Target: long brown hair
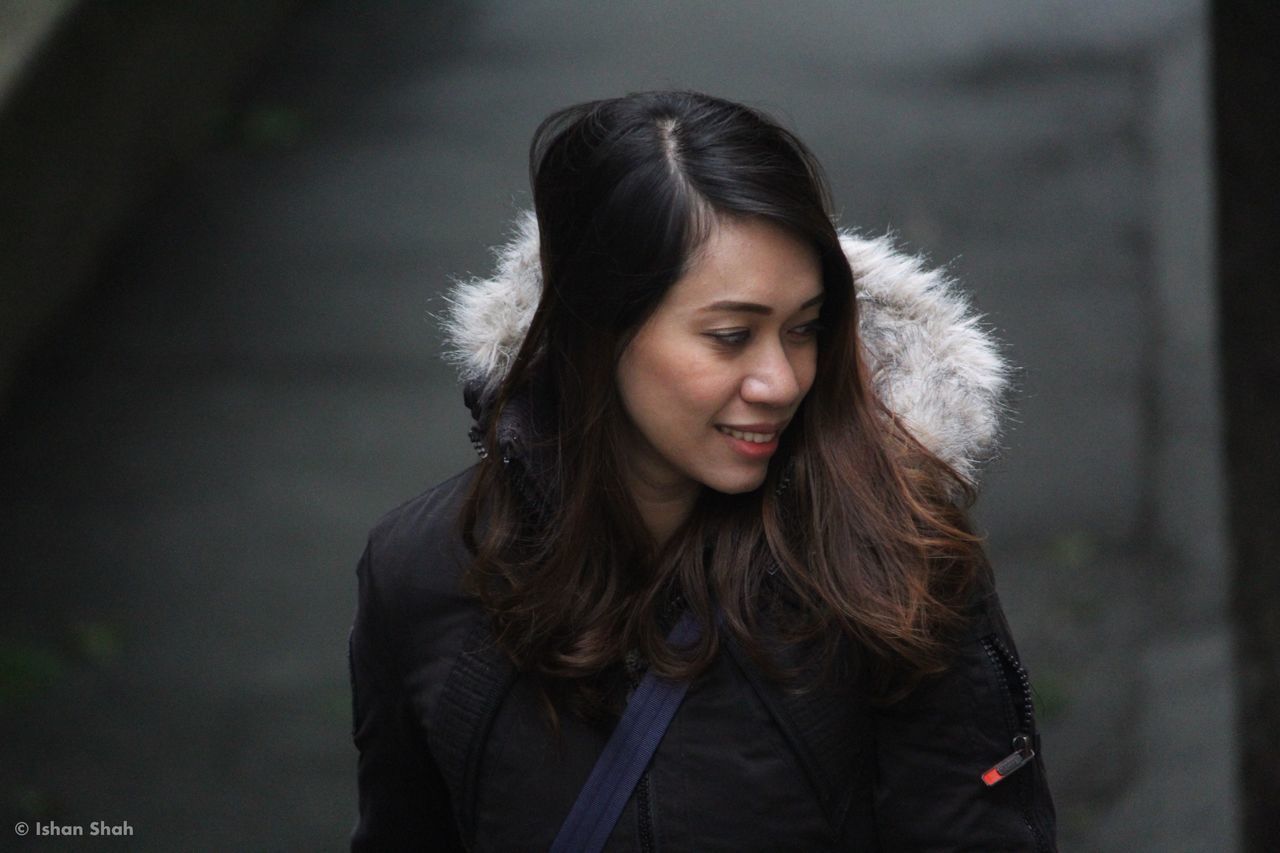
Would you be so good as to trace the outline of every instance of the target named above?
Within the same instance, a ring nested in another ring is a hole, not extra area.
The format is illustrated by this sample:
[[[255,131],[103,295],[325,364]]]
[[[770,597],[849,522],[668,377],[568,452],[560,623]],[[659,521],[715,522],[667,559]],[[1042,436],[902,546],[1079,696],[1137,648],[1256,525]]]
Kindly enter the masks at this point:
[[[965,595],[984,560],[979,541],[969,532],[963,506],[971,496],[964,480],[921,446],[875,396],[858,336],[853,275],[839,244],[820,167],[802,142],[760,112],[731,102],[691,92],[650,92],[570,107],[547,118],[535,134],[530,156],[544,282],[542,298],[518,355],[486,408],[483,459],[462,515],[463,536],[475,556],[466,580],[491,615],[497,641],[517,665],[576,698],[595,696],[602,677],[634,650],[662,675],[691,679],[718,653],[721,624],[757,659],[769,659],[758,638],[762,602],[785,600],[788,617],[777,624],[788,641],[819,640],[828,653],[845,639],[899,683],[944,665],[947,630],[961,621]],[[681,274],[717,217],[759,217],[813,245],[821,262],[824,291],[816,380],[783,438],[761,489],[732,496],[704,488],[691,515],[662,548],[656,547],[623,483],[623,414],[615,387],[616,364],[627,344]],[[665,641],[673,595],[683,600],[705,627],[693,650],[671,650]],[[517,413],[524,445],[513,450],[500,433]]]

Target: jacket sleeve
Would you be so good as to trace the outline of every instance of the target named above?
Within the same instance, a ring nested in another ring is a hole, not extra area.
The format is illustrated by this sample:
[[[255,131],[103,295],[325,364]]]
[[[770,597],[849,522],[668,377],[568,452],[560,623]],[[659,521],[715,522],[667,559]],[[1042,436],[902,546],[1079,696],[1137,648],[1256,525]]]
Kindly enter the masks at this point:
[[[993,587],[987,585],[979,596],[969,628],[964,632],[948,670],[923,682],[904,700],[875,713],[877,759],[876,822],[883,851],[1054,851],[1055,815],[1039,747],[1030,687]]]
[[[461,851],[446,786],[428,749],[425,736],[413,713],[395,657],[396,647],[380,605],[368,546],[358,565],[358,606],[349,639],[349,660],[353,699],[353,740],[359,751],[357,779],[359,819],[351,838],[351,851],[399,851],[404,850]]]

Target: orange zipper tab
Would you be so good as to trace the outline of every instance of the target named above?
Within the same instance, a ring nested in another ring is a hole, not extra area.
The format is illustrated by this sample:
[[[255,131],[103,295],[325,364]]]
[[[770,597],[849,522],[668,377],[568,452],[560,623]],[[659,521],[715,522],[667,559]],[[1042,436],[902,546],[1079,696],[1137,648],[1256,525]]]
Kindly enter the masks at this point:
[[[1035,752],[1031,745],[1031,738],[1027,735],[1019,734],[1013,738],[1013,746],[1015,751],[982,774],[982,780],[988,786],[993,786],[1015,772],[1029,762],[1035,756]]]

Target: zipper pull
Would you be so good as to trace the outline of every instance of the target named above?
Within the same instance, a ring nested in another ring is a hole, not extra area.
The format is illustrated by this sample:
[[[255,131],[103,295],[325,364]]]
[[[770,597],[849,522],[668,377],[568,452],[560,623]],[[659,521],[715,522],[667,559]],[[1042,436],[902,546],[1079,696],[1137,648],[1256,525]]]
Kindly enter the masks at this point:
[[[1015,751],[982,774],[982,780],[988,786],[992,786],[1006,778],[1029,762],[1035,755],[1030,736],[1023,734],[1019,734],[1013,738],[1013,747]]]

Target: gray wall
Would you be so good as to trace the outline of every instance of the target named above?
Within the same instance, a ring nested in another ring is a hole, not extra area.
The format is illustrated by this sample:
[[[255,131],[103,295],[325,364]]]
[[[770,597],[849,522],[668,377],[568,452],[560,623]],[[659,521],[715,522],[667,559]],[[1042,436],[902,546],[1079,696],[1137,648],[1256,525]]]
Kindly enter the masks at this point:
[[[83,293],[106,246],[174,164],[183,161],[228,118],[233,91],[255,67],[265,46],[294,5],[296,0],[241,0],[211,3],[43,1],[0,4],[0,196],[6,203],[0,207],[0,402],[5,397],[15,366],[26,350]]]

